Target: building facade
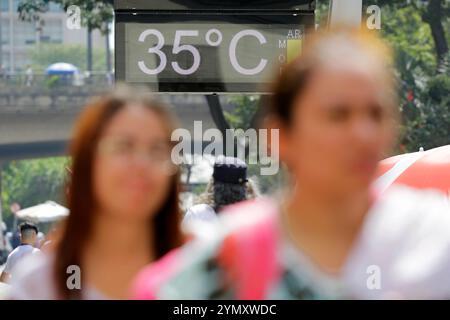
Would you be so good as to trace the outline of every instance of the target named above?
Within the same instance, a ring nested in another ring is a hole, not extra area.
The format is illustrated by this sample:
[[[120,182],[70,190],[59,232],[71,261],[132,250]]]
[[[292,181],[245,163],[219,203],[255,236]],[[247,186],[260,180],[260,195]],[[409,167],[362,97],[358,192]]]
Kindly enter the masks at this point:
[[[56,3],[50,3],[47,13],[42,14],[42,22],[40,26],[35,23],[23,21],[19,20],[18,6],[21,0],[0,0],[0,63],[3,67],[3,70],[12,73],[19,72],[23,72],[30,63],[30,51],[38,48],[37,44],[42,43],[78,45],[86,46],[87,40],[87,30],[83,26],[79,29],[69,29],[67,26],[67,15]],[[105,37],[97,30],[92,33],[92,42],[93,48],[105,48]]]

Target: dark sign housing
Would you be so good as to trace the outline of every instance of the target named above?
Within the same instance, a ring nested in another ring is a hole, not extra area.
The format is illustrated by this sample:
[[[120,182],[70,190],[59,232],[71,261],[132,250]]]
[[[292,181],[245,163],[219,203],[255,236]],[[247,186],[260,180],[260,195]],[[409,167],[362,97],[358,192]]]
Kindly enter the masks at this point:
[[[193,92],[210,93],[233,92],[265,92],[272,76],[284,64],[298,55],[308,30],[314,27],[314,1],[261,1],[177,0],[123,1],[115,0],[116,24],[115,63],[117,80],[133,84],[145,84],[155,91],[164,92]]]

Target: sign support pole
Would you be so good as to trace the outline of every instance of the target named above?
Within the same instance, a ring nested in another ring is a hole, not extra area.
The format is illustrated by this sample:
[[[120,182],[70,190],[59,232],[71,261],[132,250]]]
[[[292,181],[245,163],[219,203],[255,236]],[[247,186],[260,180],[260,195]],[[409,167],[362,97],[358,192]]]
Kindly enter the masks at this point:
[[[338,25],[356,26],[360,26],[362,18],[362,0],[331,0],[330,7],[330,18],[329,25],[332,27]]]
[[[223,147],[224,155],[226,155],[226,144],[227,138],[226,129],[230,129],[230,125],[225,118],[221,104],[219,98],[218,94],[211,94],[209,95],[204,95],[207,101],[211,116],[214,122],[221,133],[223,138]]]

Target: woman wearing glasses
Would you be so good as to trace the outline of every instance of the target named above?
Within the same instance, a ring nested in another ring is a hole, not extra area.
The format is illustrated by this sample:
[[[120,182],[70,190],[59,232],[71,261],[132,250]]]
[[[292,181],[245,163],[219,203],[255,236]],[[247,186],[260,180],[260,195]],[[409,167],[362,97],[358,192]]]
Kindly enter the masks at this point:
[[[178,205],[179,181],[178,169],[171,162],[171,146],[170,136],[175,124],[166,107],[142,93],[121,86],[113,92],[87,105],[76,125],[70,148],[72,159],[71,176],[68,188],[68,205],[70,213],[54,252],[28,264],[22,271],[22,276],[12,287],[12,299],[122,299],[129,296],[128,286],[139,269],[162,256],[182,243],[179,227],[180,214]]]

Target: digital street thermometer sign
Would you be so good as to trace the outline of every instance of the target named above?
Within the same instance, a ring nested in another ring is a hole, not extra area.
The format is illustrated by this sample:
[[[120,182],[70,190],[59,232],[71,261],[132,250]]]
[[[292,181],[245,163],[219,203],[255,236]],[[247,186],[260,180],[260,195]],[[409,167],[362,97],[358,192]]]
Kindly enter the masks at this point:
[[[253,13],[239,14],[227,12],[221,14],[190,12],[190,13],[168,15],[167,13],[153,14],[138,13],[116,23],[116,69],[117,79],[132,84],[144,84],[158,92],[188,92],[211,93],[238,92],[262,92],[266,91],[273,76],[287,63],[299,55],[306,37],[306,32],[313,22],[313,14],[304,14],[287,12],[277,13],[262,12],[257,15]]]
[[[156,24],[132,24],[125,25],[126,51],[126,67],[125,78],[126,82],[145,82],[156,83],[160,82],[215,83],[256,83],[267,82],[273,74],[275,66],[288,62],[298,55],[301,49],[304,36],[304,29],[296,25],[284,26],[235,25],[225,24],[192,24],[178,25]]]

